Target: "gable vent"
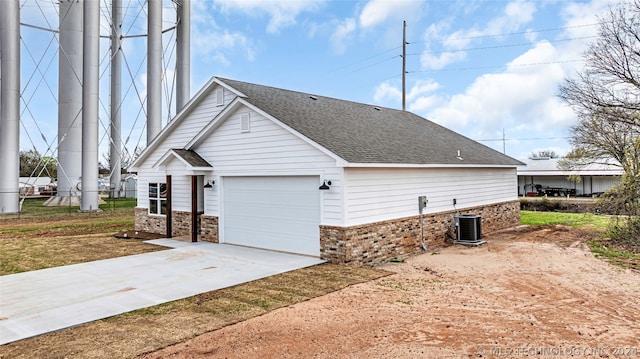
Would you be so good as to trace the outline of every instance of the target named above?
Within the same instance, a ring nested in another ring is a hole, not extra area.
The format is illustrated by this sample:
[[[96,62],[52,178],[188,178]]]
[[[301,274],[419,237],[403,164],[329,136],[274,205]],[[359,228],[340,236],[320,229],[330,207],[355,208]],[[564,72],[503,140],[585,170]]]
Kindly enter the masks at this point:
[[[241,133],[251,132],[250,131],[250,115],[249,113],[245,113],[240,115],[240,120],[241,126],[240,124],[241,129]]]
[[[215,92],[215,100],[216,106],[220,106],[224,105],[224,89],[222,88],[217,88]]]

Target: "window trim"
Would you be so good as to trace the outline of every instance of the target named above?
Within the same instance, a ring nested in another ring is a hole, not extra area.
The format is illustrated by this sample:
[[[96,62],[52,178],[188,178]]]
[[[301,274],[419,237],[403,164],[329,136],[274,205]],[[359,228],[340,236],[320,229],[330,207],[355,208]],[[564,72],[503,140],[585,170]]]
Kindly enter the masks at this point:
[[[167,187],[166,183],[162,182],[150,182],[148,185],[148,213],[151,215],[166,216],[167,212]]]

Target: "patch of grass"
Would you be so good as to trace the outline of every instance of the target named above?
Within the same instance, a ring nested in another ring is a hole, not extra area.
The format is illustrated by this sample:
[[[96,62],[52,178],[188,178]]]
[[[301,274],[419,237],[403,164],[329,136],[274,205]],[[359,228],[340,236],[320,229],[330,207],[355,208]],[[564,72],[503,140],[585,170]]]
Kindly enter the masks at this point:
[[[59,266],[161,250],[167,248],[150,245],[136,240],[125,240],[113,238],[113,234],[120,231],[133,228],[135,200],[127,199],[112,200],[113,211],[90,213],[66,212],[69,208],[61,207],[43,207],[44,199],[29,199],[24,202],[23,212],[19,215],[0,216],[0,275],[4,275]]]
[[[369,268],[348,267],[341,265],[323,264],[265,278],[251,282],[198,295],[188,298],[143,309],[34,338],[20,341],[2,346],[0,357],[23,358],[85,358],[89,357],[110,358],[135,357],[144,353],[154,351],[216,329],[258,316],[270,311],[327,294],[351,285],[382,277],[391,273]]]
[[[21,213],[17,214],[4,214],[0,217],[0,221],[12,221],[18,219],[71,219],[84,218],[91,216],[103,217],[115,214],[124,214],[133,215],[133,210],[137,203],[137,199],[133,198],[116,198],[118,199],[104,198],[100,199],[105,203],[98,205],[102,212],[88,213],[79,213],[79,206],[71,206],[45,207],[44,204],[47,199],[41,198],[28,198],[24,200]]]
[[[557,225],[555,224],[566,225],[577,227],[591,225],[599,229],[603,229],[606,228],[610,221],[610,216],[598,215],[587,213],[572,213],[550,212],[543,212],[525,211],[520,211],[521,223],[527,225]]]
[[[521,211],[521,223],[528,225],[568,225],[574,227],[592,226],[603,234],[610,226],[615,218],[608,216],[596,215],[589,213],[581,214],[573,213],[543,212]],[[597,239],[586,242],[595,256],[616,265],[626,268],[640,270],[640,255],[609,241],[600,239]]]
[[[629,268],[637,270],[640,270],[640,254],[635,253],[608,245],[607,241],[595,240],[588,242],[590,249],[595,256],[603,259],[611,263],[625,268]]]
[[[114,238],[111,233],[89,235],[48,237],[10,240],[0,240],[0,275],[4,275],[54,267],[104,259],[112,258],[167,249],[166,248],[149,244],[136,240],[123,240]]]

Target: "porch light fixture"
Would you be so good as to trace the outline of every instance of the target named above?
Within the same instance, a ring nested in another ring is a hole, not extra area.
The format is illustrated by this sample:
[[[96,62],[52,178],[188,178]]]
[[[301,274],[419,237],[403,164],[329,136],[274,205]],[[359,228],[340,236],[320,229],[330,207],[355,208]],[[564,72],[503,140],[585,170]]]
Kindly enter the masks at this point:
[[[206,189],[212,188],[215,183],[215,181],[213,181],[209,180],[204,186],[205,190]]]
[[[332,183],[331,181],[324,180],[322,185],[319,188],[319,190],[329,190]]]

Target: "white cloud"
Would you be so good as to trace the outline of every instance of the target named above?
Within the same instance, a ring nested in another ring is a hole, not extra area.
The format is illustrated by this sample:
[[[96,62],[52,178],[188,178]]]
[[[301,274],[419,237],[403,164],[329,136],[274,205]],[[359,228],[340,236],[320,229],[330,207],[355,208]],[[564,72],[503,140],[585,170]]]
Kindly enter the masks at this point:
[[[438,83],[430,79],[426,80],[419,80],[413,84],[406,95],[406,99],[408,103],[408,110],[414,112],[423,112],[442,102],[440,96],[432,94],[441,87]],[[400,88],[388,82],[384,82],[377,86],[374,92],[374,99],[376,103],[394,105],[401,102],[402,98],[402,92]]]
[[[355,19],[351,18],[347,18],[342,21],[335,26],[335,30],[331,36],[330,41],[333,48],[336,53],[341,54],[345,52],[346,48],[345,42],[356,29],[356,23]]]
[[[374,93],[374,99],[376,103],[384,103],[388,101],[391,102],[400,102],[402,97],[401,89],[400,90],[387,82],[384,82],[377,86]]]
[[[515,31],[533,20],[533,16],[536,11],[536,7],[533,2],[518,0],[507,4],[500,15],[488,21],[485,27],[479,28],[474,27],[467,29],[460,29],[448,35],[443,34],[455,23],[455,19],[445,19],[439,23],[431,25],[425,32],[424,36],[426,44],[426,50],[421,56],[421,66],[423,70],[441,69],[450,64],[466,59],[467,55],[464,49],[469,47],[474,39],[485,36],[507,33]],[[435,53],[430,50],[434,41],[439,41],[443,51]]]
[[[505,7],[503,16],[497,18],[491,21],[483,32],[485,34],[497,34],[511,32],[518,30],[523,25],[525,25],[531,21],[536,10],[536,5],[532,2],[519,0],[510,3]]]
[[[568,147],[566,141],[560,138],[575,121],[576,117],[572,110],[556,96],[558,85],[571,74],[573,67],[553,60],[576,55],[563,53],[574,47],[554,47],[549,42],[541,41],[524,53],[511,61],[503,72],[485,74],[477,78],[461,93],[451,95],[447,97],[426,91],[411,100],[409,109],[438,123],[475,139],[500,138],[504,128],[509,138],[540,138],[553,137],[556,142],[554,149],[559,153],[567,153]],[[538,140],[525,143],[510,142],[510,145],[526,146],[530,143],[537,143],[540,147],[545,140]],[[547,63],[543,65],[527,65],[533,63]]]
[[[252,61],[255,56],[255,51],[254,46],[245,35],[240,32],[232,32],[227,29],[223,29],[218,26],[212,13],[216,13],[208,7],[209,5],[207,2],[196,1],[192,3],[191,49],[193,55],[202,56],[206,57],[209,62],[213,62],[228,66],[232,63],[228,58],[231,50],[241,51],[245,52],[247,60]]]
[[[426,80],[420,80],[415,83],[412,87],[407,95],[407,99],[410,100],[416,99],[423,95],[431,93],[440,88],[440,85],[432,79],[428,79]]]
[[[385,0],[370,0],[364,7],[359,17],[359,22],[361,27],[366,28],[372,27],[382,23],[389,19],[400,19],[407,20],[414,19],[420,15],[423,2],[419,0],[399,0],[395,1]]]
[[[289,1],[267,0],[215,0],[215,4],[221,7],[222,12],[238,11],[250,15],[259,15],[266,14],[269,18],[267,29],[267,33],[277,33],[283,28],[296,24],[296,19],[302,12],[313,12],[320,9],[325,0],[293,0]]]

